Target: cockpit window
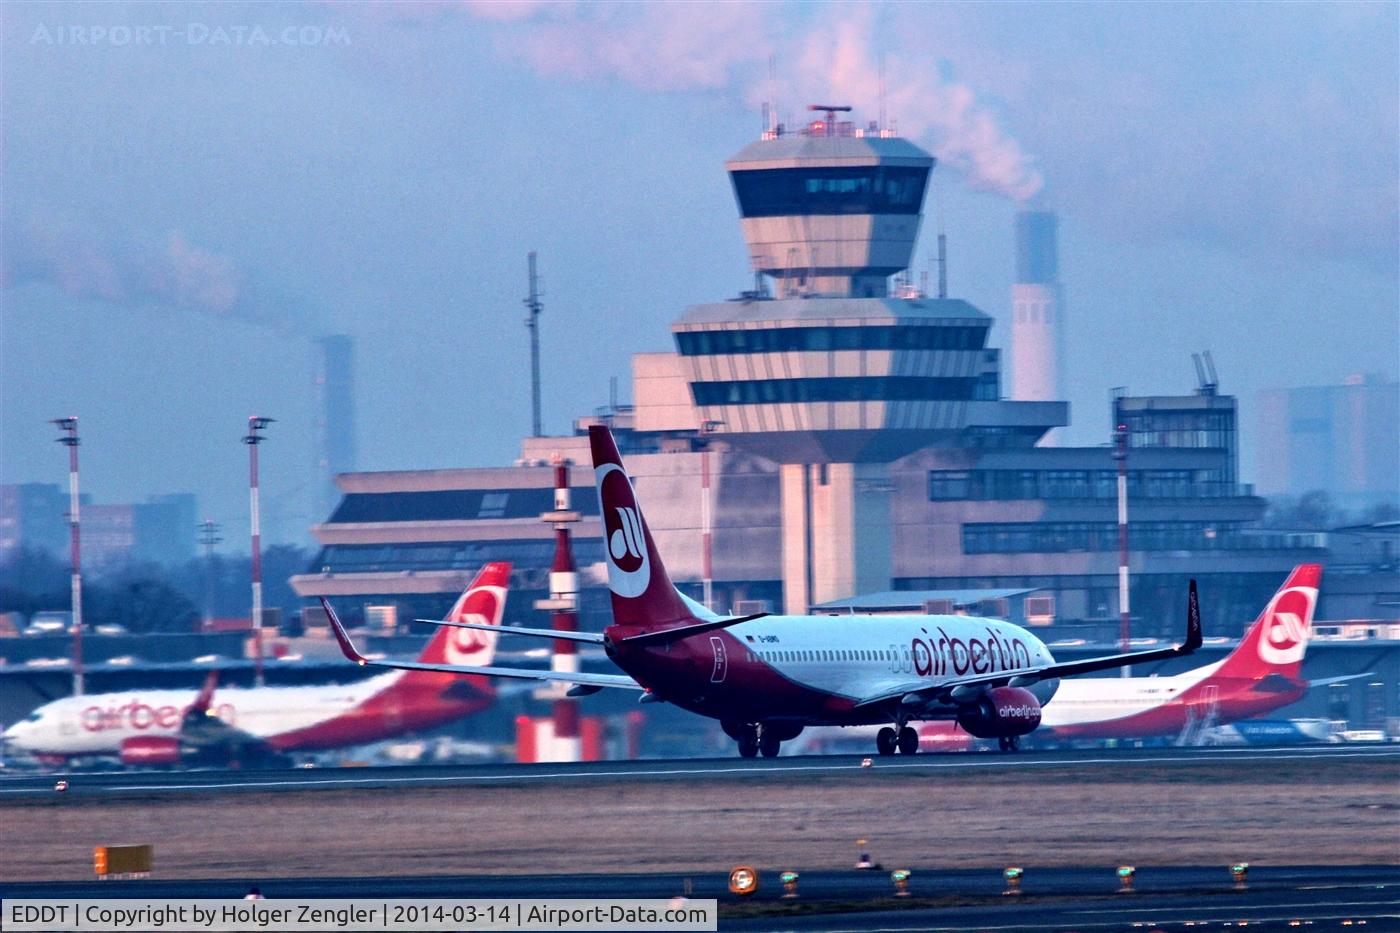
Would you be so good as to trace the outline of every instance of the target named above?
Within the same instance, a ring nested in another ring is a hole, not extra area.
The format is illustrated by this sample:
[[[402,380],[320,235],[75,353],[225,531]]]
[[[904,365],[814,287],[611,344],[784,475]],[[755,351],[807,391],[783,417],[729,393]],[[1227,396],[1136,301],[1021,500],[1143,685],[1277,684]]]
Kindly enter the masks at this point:
[[[28,715],[24,720],[28,722],[38,722],[42,717],[41,712],[36,710]]]

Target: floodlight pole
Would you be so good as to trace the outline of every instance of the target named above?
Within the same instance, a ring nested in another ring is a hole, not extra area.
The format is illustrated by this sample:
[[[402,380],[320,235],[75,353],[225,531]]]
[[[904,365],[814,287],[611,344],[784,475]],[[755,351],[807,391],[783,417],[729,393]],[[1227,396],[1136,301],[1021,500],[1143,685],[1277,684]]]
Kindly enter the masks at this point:
[[[70,533],[71,588],[73,694],[80,697],[84,692],[84,680],[82,646],[83,624],[80,549],[79,474],[78,449],[80,442],[77,431],[77,416],[50,420],[65,434],[56,440],[69,448],[69,477],[70,499],[69,519]]]
[[[255,686],[262,687],[265,682],[263,663],[262,624],[262,591],[259,504],[258,446],[265,438],[259,433],[275,419],[251,415],[248,419],[248,433],[242,440],[249,447],[250,483],[252,594],[252,620],[254,636],[254,656]]]
[[[1126,654],[1130,649],[1130,630],[1128,522],[1127,503],[1127,475],[1128,433],[1126,425],[1120,424],[1116,426],[1114,458],[1117,462],[1117,501],[1119,564],[1120,650]],[[1126,666],[1120,668],[1120,677],[1131,677],[1130,668]]]

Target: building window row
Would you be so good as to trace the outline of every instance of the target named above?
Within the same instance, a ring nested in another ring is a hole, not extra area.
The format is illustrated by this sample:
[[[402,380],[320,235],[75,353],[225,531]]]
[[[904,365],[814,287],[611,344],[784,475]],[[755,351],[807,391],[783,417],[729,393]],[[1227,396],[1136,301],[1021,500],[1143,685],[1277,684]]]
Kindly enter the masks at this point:
[[[843,327],[792,327],[678,332],[675,336],[679,351],[683,356],[784,352],[858,350],[979,350],[984,348],[988,330],[986,326],[871,325]]]
[[[324,546],[309,569],[310,573],[374,573],[447,570],[474,571],[489,561],[510,561],[519,570],[549,567],[557,547],[552,539],[534,540],[526,539],[476,542],[437,542],[355,545],[341,544]],[[576,561],[585,564],[603,561],[601,539],[573,538],[573,550]]]
[[[401,522],[456,520],[478,520],[535,517],[554,508],[553,488],[543,487],[500,490],[448,490],[417,492],[352,493],[345,496],[329,520],[333,523]],[[597,514],[597,498],[590,494],[575,494],[573,499],[579,512],[591,515]]]
[[[828,167],[804,169],[770,169],[733,171],[730,175],[742,216],[751,217],[802,215],[875,214],[919,214],[922,205],[928,169],[920,167],[885,167]]]
[[[1115,470],[990,470],[937,470],[929,472],[929,497],[932,501],[1078,499],[1111,500],[1117,496],[1117,474]],[[1190,499],[1246,496],[1252,494],[1252,489],[1223,481],[1219,471],[1180,469],[1128,470],[1127,483],[1129,499]]]
[[[966,524],[962,526],[963,554],[1020,553],[1110,552],[1118,549],[1118,528],[1116,522],[1046,522],[1042,523],[988,523]],[[1129,543],[1133,551],[1175,551],[1269,549],[1300,546],[1283,535],[1243,531],[1238,523],[1220,523],[1200,521],[1148,521],[1129,523]]]
[[[995,393],[995,386],[976,378],[954,377],[837,377],[691,383],[696,405],[709,406],[733,404],[925,400],[968,400],[982,397],[984,393]]]

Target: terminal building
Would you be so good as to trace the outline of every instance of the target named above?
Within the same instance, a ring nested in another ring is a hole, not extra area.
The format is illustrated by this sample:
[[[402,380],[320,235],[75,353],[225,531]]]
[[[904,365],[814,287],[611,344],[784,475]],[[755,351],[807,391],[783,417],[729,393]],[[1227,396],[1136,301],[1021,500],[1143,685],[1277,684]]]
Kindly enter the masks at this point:
[[[577,418],[572,436],[525,438],[517,464],[500,468],[343,474],[338,506],[313,532],[322,546],[312,566],[291,581],[301,597],[334,596],[348,616],[393,604],[401,618],[441,613],[485,560],[513,560],[517,574],[507,619],[532,622],[532,600],[546,595],[553,529],[538,516],[551,508],[551,461],[572,460],[583,625],[597,629],[608,622],[601,539],[585,430],[591,422],[611,424],[673,580],[720,612],[799,611],[887,591],[1033,591],[1033,624],[1062,627],[1068,636],[1110,641],[1117,633],[1116,462],[1109,442],[1118,423],[1127,429],[1133,635],[1151,638],[1179,631],[1188,577],[1201,580],[1207,634],[1238,636],[1296,562],[1325,558],[1319,538],[1257,531],[1266,504],[1239,478],[1236,401],[1208,384],[1179,396],[1120,394],[1103,413],[1102,447],[1048,446],[1047,435],[1069,422],[1061,392],[1059,286],[1053,215],[1025,214],[1018,223],[1020,275],[1009,329],[1016,348],[1017,393],[1007,389],[990,313],[956,297],[924,294],[906,283],[934,157],[886,130],[840,122],[830,113],[795,132],[769,131],[727,162],[757,285],[739,297],[672,311],[673,351],[633,356],[631,405]]]

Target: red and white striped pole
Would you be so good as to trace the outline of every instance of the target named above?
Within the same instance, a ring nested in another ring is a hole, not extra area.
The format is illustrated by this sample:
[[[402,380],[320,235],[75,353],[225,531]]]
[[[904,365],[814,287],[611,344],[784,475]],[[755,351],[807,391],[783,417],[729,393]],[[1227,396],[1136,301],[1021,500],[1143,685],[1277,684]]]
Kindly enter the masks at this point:
[[[1119,424],[1115,433],[1116,446],[1114,456],[1117,462],[1117,496],[1119,563],[1120,649],[1124,654],[1130,650],[1130,616],[1128,564],[1129,560],[1127,499],[1127,441],[1128,437],[1126,425]],[[1121,677],[1131,677],[1129,666],[1120,667]]]
[[[259,503],[258,446],[265,438],[258,433],[275,419],[251,415],[248,420],[249,432],[242,440],[249,446],[250,464],[250,507],[252,586],[252,620],[254,639],[254,656],[255,686],[262,687],[265,682],[263,663],[262,620],[262,590]]]
[[[545,517],[554,525],[556,549],[550,573],[550,607],[552,611],[552,628],[557,631],[577,632],[577,572],[571,549],[571,534],[568,526],[579,518],[572,510],[569,483],[569,460],[556,459],[554,466],[554,511]],[[580,760],[581,752],[580,728],[577,701],[560,695],[553,702],[554,760],[571,762]],[[555,639],[551,667],[555,672],[576,673],[579,668],[576,641]]]
[[[706,608],[713,610],[712,533],[710,462],[710,448],[707,442],[701,452],[702,495],[701,512],[703,602]]]
[[[82,646],[83,627],[80,546],[79,481],[77,416],[51,420],[65,435],[57,440],[69,448],[69,468],[70,505],[69,518],[70,531],[72,647],[73,693],[80,696],[84,693],[84,680]]]

